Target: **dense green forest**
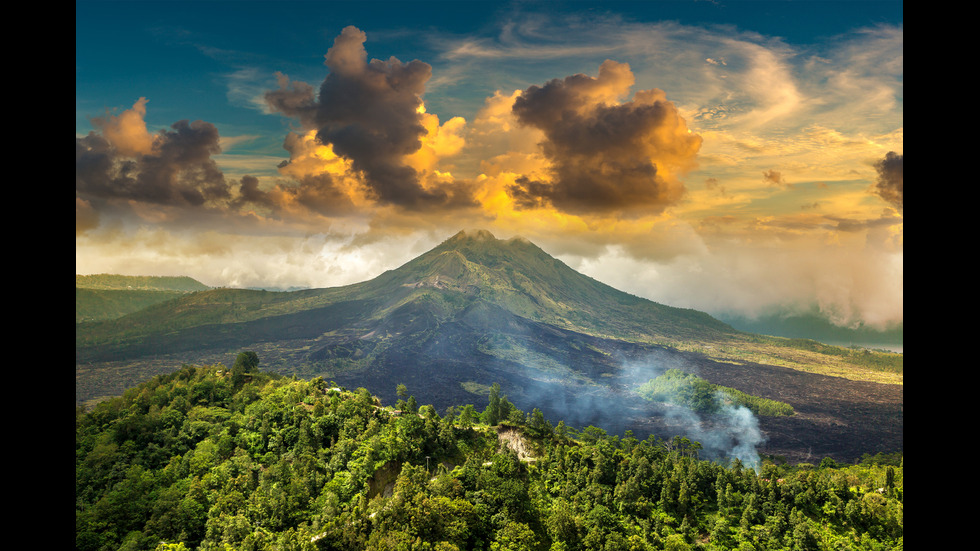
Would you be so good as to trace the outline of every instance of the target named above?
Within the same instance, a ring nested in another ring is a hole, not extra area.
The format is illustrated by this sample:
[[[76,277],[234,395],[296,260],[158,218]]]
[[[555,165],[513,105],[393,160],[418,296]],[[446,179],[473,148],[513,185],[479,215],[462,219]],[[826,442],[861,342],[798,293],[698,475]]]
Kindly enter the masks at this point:
[[[673,403],[685,406],[698,413],[716,413],[724,407],[745,407],[757,415],[777,416],[795,414],[792,406],[785,403],[750,395],[736,389],[713,384],[695,375],[676,369],[669,369],[659,376],[640,386],[636,391],[644,398],[653,401]]]
[[[440,413],[416,402],[409,389],[398,384],[398,403],[385,406],[366,389],[347,390],[320,378],[305,380],[261,372],[256,354],[243,351],[233,366],[190,366],[157,377],[87,411],[76,410],[76,550],[467,550],[802,550],[878,550],[903,548],[903,459],[901,454],[858,458],[846,465],[826,459],[818,464],[790,465],[769,459],[755,466],[707,461],[699,457],[700,445],[679,435],[666,439],[613,435],[593,426],[578,429],[546,420],[541,411],[521,412],[493,384],[486,404],[462,404]]]

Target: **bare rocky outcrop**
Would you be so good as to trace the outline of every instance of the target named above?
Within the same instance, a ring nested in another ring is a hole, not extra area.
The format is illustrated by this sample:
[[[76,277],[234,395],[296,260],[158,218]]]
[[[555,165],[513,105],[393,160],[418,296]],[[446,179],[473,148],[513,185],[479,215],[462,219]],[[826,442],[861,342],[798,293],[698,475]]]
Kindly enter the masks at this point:
[[[537,461],[535,452],[519,429],[515,427],[501,425],[496,428],[498,439],[500,443],[501,449],[510,449],[517,453],[519,460],[529,462]]]
[[[380,495],[383,497],[392,497],[397,478],[401,471],[402,463],[395,461],[390,461],[375,472],[368,480],[368,498],[372,498]]]

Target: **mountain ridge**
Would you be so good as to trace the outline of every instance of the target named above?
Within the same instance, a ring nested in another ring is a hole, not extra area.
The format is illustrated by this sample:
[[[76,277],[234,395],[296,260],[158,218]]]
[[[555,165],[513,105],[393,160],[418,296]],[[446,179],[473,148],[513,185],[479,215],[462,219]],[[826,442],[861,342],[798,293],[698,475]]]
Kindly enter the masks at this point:
[[[484,299],[504,306],[517,315],[575,330],[598,334],[603,332],[595,323],[595,315],[587,319],[580,313],[600,307],[613,309],[620,314],[627,314],[622,310],[641,306],[654,308],[659,315],[669,314],[680,318],[671,322],[677,328],[700,324],[708,330],[734,334],[738,332],[726,324],[705,313],[694,310],[668,306],[621,291],[572,269],[522,236],[500,241],[488,230],[463,230],[434,248],[391,272],[416,273],[421,268],[428,277],[417,277],[420,285],[440,285],[464,291],[475,285]],[[618,338],[641,338],[645,331],[635,328],[628,330],[621,327],[619,331],[605,335]],[[452,275],[451,271],[466,276],[449,282],[439,280],[438,275]],[[431,273],[440,261],[444,269],[437,274]],[[646,322],[656,326],[656,320],[647,318]],[[459,262],[450,270],[445,267],[453,262]]]
[[[152,305],[170,300],[188,293],[209,289],[206,285],[187,276],[133,276],[114,274],[100,274],[84,275],[76,274],[75,300],[76,306],[76,323],[114,319],[143,309]]]
[[[488,232],[461,232],[399,267],[366,281],[340,287],[283,292],[239,289],[214,289],[188,294],[112,321],[76,324],[76,403],[120,393],[154,374],[169,372],[184,364],[211,365],[229,363],[242,349],[256,352],[265,370],[307,378],[319,377],[349,388],[362,387],[394,404],[396,385],[405,383],[418,399],[439,409],[485,400],[473,391],[498,383],[514,404],[523,409],[540,408],[550,418],[576,426],[597,425],[612,433],[663,434],[679,430],[671,409],[649,404],[637,394],[637,387],[669,368],[681,368],[714,384],[790,404],[800,415],[764,421],[772,452],[803,458],[817,449],[849,454],[842,448],[880,437],[883,450],[901,449],[901,386],[852,381],[811,373],[825,363],[845,375],[860,372],[854,360],[895,359],[886,355],[858,353],[809,341],[797,343],[740,332],[702,312],[671,307],[625,293],[575,271],[525,239],[498,240]],[[846,414],[828,413],[827,400],[836,401]],[[778,365],[795,362],[810,373]],[[866,409],[870,399],[881,405],[879,409]],[[801,445],[800,430],[809,434]],[[705,420],[705,426],[725,422]]]
[[[151,276],[111,274],[103,273],[101,274],[90,274],[86,275],[76,274],[76,288],[108,290],[130,290],[134,289],[145,290],[191,292],[205,290],[210,287],[188,276]]]
[[[86,364],[177,354],[192,358],[202,356],[204,350],[268,346],[277,341],[308,340],[309,355],[287,354],[295,369],[314,371],[320,367],[310,358],[325,342],[332,346],[343,340],[383,339],[357,349],[388,347],[396,337],[430,338],[416,331],[421,318],[436,326],[466,314],[467,323],[488,328],[491,324],[474,320],[475,312],[500,317],[499,308],[528,322],[595,337],[697,352],[722,361],[758,361],[846,377],[901,384],[902,356],[869,355],[859,351],[743,332],[701,311],[663,305],[616,289],[576,271],[521,236],[502,240],[485,230],[462,230],[416,258],[368,280],[339,287],[290,291],[220,288],[197,292],[115,319],[76,324],[76,364]],[[495,306],[465,312],[481,301]],[[397,329],[397,323],[416,325]]]
[[[487,230],[463,231],[405,264],[366,281],[339,287],[282,292],[234,289],[213,289],[154,306],[121,319],[104,322],[102,336],[94,324],[76,331],[76,343],[82,343],[83,352],[106,341],[125,344],[128,340],[143,340],[221,324],[255,324],[261,320],[294,316],[310,324],[308,313],[321,308],[333,312],[345,304],[374,305],[361,310],[361,323],[353,323],[352,335],[425,294],[437,293],[446,310],[445,316],[454,315],[475,299],[495,304],[523,318],[597,336],[648,342],[671,339],[738,334],[734,329],[702,312],[667,306],[625,293],[577,272],[524,238],[498,240]],[[124,347],[115,346],[114,353],[120,353]]]

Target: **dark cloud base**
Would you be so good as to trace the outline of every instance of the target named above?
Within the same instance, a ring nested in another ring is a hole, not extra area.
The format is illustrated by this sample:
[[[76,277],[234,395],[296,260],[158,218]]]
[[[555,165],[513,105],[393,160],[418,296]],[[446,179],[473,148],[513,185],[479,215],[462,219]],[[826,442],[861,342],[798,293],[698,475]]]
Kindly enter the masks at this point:
[[[507,190],[519,208],[553,207],[563,211],[578,214],[641,210],[648,212],[658,212],[677,202],[684,194],[684,185],[670,177],[665,177],[659,167],[670,165],[681,167],[692,166],[702,138],[688,132],[686,125],[671,102],[667,102],[661,90],[639,91],[630,102],[614,103],[617,98],[626,94],[634,81],[628,65],[606,60],[599,69],[599,76],[575,75],[528,88],[515,101],[512,111],[520,123],[541,130],[545,136],[541,151],[552,163],[551,180],[547,182],[521,177]]]
[[[893,152],[888,152],[885,158],[879,161],[875,165],[878,176],[874,189],[882,198],[900,210],[904,208],[904,155]]]
[[[284,75],[279,78],[280,89],[268,92],[265,97],[270,108],[300,121],[305,128],[315,130],[319,143],[331,146],[335,153],[351,161],[353,169],[363,176],[369,196],[378,203],[411,209],[476,207],[469,187],[461,183],[442,183],[426,187],[415,169],[405,163],[405,157],[418,151],[427,132],[421,121],[420,109],[426,85],[432,74],[431,66],[418,60],[404,63],[393,57],[385,61],[374,59],[369,62],[365,48],[366,34],[351,25],[343,30],[325,56],[325,65],[330,71],[320,87],[318,99],[313,97],[314,88],[308,84],[291,82]]]

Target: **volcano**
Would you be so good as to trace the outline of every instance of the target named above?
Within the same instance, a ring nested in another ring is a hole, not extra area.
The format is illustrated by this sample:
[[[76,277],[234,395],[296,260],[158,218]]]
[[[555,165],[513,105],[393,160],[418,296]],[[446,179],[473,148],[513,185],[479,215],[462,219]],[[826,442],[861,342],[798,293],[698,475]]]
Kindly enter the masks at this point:
[[[742,333],[703,312],[668,306],[623,292],[577,272],[524,238],[499,239],[485,230],[462,231],[412,261],[368,281],[343,287],[284,292],[231,289],[203,290],[112,321],[76,325],[76,402],[92,395],[119,392],[153,373],[176,369],[183,363],[231,363],[239,350],[254,350],[265,369],[308,378],[318,376],[349,388],[364,387],[390,404],[396,401],[396,386],[403,383],[419,402],[443,408],[471,403],[483,410],[488,387],[496,382],[514,405],[527,412],[538,407],[550,420],[580,427],[594,425],[617,435],[629,430],[640,438],[653,434],[663,438],[690,433],[722,437],[713,449],[719,454],[752,438],[751,445],[803,461],[816,453],[844,459],[856,449],[841,445],[838,439],[858,440],[869,452],[901,449],[901,386],[851,382],[752,362],[719,362],[690,349],[747,342],[756,337]],[[667,406],[648,402],[634,393],[637,386],[670,368],[684,369],[715,383],[774,400],[789,401],[800,413],[790,419],[761,419],[758,426],[731,428],[723,418],[683,419]],[[827,400],[862,399],[881,395],[879,406],[863,413],[879,420],[856,431]],[[801,399],[818,403],[821,413],[808,421]],[[112,380],[123,388],[107,389],[94,382]]]

